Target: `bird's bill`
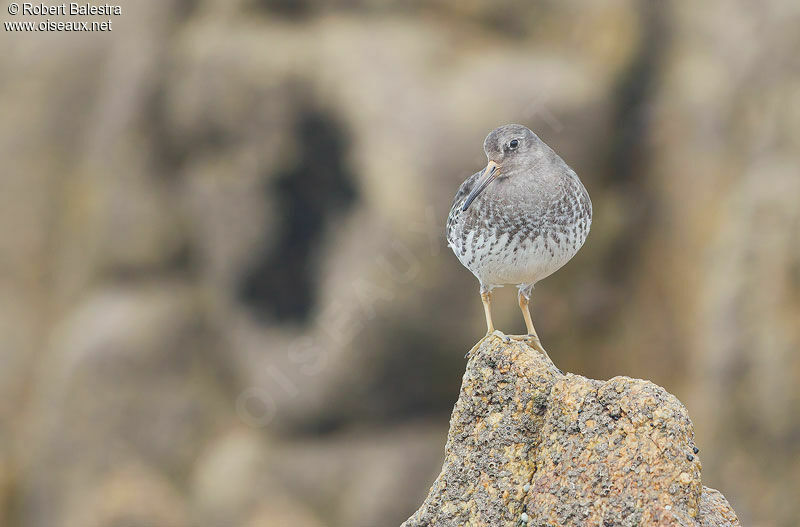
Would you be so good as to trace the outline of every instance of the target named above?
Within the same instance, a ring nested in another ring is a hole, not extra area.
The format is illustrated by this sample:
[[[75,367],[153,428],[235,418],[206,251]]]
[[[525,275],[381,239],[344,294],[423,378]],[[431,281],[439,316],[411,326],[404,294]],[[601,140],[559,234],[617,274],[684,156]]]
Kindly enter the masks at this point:
[[[499,170],[500,166],[494,161],[489,161],[487,165],[461,208],[462,212],[467,210],[471,204],[499,174]]]

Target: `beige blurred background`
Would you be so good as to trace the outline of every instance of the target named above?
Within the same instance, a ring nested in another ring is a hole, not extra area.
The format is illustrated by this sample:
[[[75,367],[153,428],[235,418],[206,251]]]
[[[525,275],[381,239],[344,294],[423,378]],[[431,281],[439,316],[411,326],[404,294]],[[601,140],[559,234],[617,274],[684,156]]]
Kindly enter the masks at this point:
[[[800,5],[795,0],[679,2],[636,0],[581,2],[314,0],[127,0],[108,34],[0,32],[0,525],[17,527],[204,526],[395,527],[417,508],[440,467],[449,416],[464,368],[464,354],[485,331],[476,282],[444,245],[444,222],[457,185],[486,162],[481,147],[486,132],[507,121],[528,124],[578,172],[593,198],[595,218],[589,241],[571,264],[536,288],[533,317],[553,358],[565,370],[601,379],[621,375],[652,379],[680,397],[694,419],[705,483],[724,492],[746,526],[795,526],[800,512],[800,31]],[[524,329],[511,289],[498,293],[495,323],[509,334]]]

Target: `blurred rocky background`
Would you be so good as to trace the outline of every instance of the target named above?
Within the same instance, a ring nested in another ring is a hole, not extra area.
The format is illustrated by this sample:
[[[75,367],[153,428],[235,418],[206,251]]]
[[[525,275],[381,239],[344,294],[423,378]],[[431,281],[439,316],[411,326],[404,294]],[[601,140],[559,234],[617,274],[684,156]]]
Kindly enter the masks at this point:
[[[569,265],[537,287],[532,306],[538,331],[560,368],[598,379],[622,375],[651,379],[679,397],[692,414],[703,461],[703,480],[726,494],[745,526],[795,526],[800,510],[800,72],[800,5],[795,0],[678,2],[639,0],[580,1],[191,0],[125,0],[110,33],[0,33],[0,506],[0,525],[13,527],[200,526],[382,527],[399,525],[419,506],[441,465],[448,420],[465,367],[464,353],[484,334],[483,316],[475,281],[445,246],[442,227],[457,185],[486,162],[480,146],[486,133],[499,124],[518,121],[531,127],[579,172],[594,201],[595,219],[587,245]],[[499,291],[494,322],[509,334],[523,330],[513,290]]]

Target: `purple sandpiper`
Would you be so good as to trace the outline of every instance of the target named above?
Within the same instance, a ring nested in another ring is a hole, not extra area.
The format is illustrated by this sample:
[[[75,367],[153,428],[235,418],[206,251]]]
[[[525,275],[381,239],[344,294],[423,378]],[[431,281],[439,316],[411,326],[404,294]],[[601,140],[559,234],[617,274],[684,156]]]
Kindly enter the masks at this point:
[[[484,150],[489,162],[485,168],[466,179],[456,193],[447,221],[446,232],[447,241],[461,263],[478,278],[487,326],[487,335],[494,332],[491,311],[492,288],[508,284],[517,285],[518,301],[528,332],[526,339],[532,342],[535,349],[547,356],[533,325],[528,305],[534,285],[566,264],[579,250],[588,236],[592,217],[592,205],[589,195],[577,175],[558,155],[527,127],[510,123],[493,130],[484,140]]]

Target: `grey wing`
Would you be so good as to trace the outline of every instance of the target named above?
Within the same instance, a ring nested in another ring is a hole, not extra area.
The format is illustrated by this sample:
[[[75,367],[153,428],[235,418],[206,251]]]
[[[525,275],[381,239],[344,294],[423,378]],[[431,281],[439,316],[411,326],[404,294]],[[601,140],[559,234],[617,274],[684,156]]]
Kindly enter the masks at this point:
[[[451,233],[456,220],[461,213],[460,209],[476,182],[482,171],[479,171],[468,178],[462,183],[454,197],[448,217],[446,227],[446,239],[451,242]]]

